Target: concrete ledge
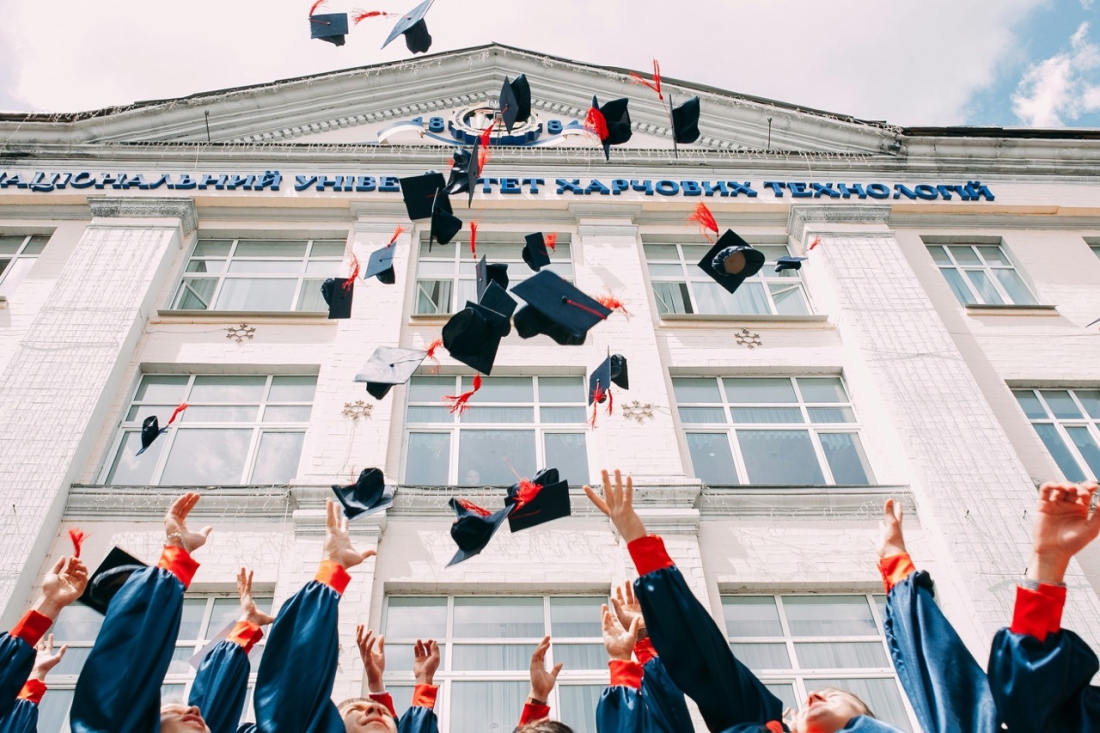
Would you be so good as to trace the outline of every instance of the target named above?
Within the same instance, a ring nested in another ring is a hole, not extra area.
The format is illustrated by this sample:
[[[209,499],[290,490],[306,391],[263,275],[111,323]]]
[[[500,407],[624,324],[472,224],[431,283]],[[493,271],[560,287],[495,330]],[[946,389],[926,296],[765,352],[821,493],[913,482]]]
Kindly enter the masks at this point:
[[[884,501],[889,498],[900,500],[909,516],[915,516],[916,507],[909,486],[826,486],[810,487],[732,486],[728,487],[704,486],[698,505],[702,518],[727,516],[746,517],[776,517],[864,519],[878,521],[881,516]]]
[[[667,322],[677,326],[690,324],[695,325],[704,325],[708,323],[720,324],[724,327],[729,324],[744,323],[752,323],[758,325],[764,325],[798,327],[805,327],[809,325],[816,327],[829,325],[829,317],[825,315],[759,315],[751,314],[747,315],[737,314],[728,315],[720,314],[662,314],[658,316],[662,322]]]
[[[989,315],[997,316],[1002,315],[1017,316],[1024,315],[1047,316],[1058,316],[1057,307],[1053,305],[1023,305],[1005,304],[1001,305],[969,304],[964,307],[968,315],[974,316]]]

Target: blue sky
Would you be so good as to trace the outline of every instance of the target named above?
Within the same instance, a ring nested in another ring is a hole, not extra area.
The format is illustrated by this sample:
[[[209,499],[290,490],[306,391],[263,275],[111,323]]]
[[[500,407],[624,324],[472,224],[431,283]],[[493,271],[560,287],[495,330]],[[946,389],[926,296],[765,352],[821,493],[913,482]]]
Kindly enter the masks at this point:
[[[556,0],[552,3],[518,3],[514,0],[437,0],[428,17],[435,52],[496,42],[591,63],[645,69],[657,58],[667,76],[843,114],[902,125],[1100,126],[1100,0],[698,0],[679,5],[662,0]],[[0,111],[72,112],[277,80],[410,57],[400,42],[379,50],[391,19],[371,20],[354,29],[343,48],[308,39],[308,0],[190,0],[185,4],[151,3],[147,0],[0,0]],[[365,10],[407,11],[417,0],[325,0],[329,12]]]

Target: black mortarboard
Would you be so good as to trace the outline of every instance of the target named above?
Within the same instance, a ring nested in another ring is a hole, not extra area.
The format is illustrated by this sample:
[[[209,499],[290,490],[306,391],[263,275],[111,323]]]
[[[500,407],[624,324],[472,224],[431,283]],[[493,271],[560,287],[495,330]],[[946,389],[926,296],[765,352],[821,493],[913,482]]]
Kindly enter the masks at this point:
[[[442,189],[435,197],[436,204],[431,215],[429,246],[429,252],[433,241],[443,245],[449,244],[462,228],[463,222],[452,214],[449,199]]]
[[[452,498],[449,503],[456,513],[457,517],[450,530],[451,537],[459,547],[458,551],[448,564],[447,567],[460,563],[480,553],[488,544],[492,537],[512,511],[514,505],[506,505],[503,509],[491,514],[467,500]]]
[[[157,438],[161,434],[167,431],[167,428],[160,429],[157,416],[153,415],[144,419],[142,426],[141,437],[141,448],[136,455],[141,455]]]
[[[322,283],[321,290],[322,295],[329,307],[328,319],[349,319],[351,315],[353,292],[354,288],[352,284],[345,288],[345,284],[353,282],[346,278],[329,278]]]
[[[384,284],[395,284],[395,272],[393,266],[393,261],[396,249],[391,245],[372,252],[368,261],[367,267],[363,275],[364,279],[375,277]]]
[[[775,272],[780,272],[786,270],[801,270],[801,262],[807,259],[806,257],[794,256],[784,256],[779,258],[776,262]]]
[[[392,488],[387,489],[382,471],[377,468],[368,468],[362,470],[354,484],[346,486],[332,485],[333,490],[344,511],[345,516],[350,520],[359,516],[372,514],[392,506],[394,492]]]
[[[106,615],[110,601],[118,592],[129,578],[131,573],[148,566],[116,546],[107,555],[90,577],[84,591],[78,600],[101,614]]]
[[[426,352],[422,350],[408,349],[381,346],[376,349],[362,369],[354,378],[354,382],[365,382],[367,392],[376,399],[382,399],[393,386],[407,382],[426,357]]]
[[[700,99],[696,95],[672,110],[673,137],[676,143],[685,144],[694,143],[700,136],[698,125],[700,114]]]
[[[478,144],[476,143],[471,149],[461,148],[453,152],[453,164],[444,190],[450,195],[464,192],[468,192],[468,205],[472,205],[472,198],[479,179],[478,158]]]
[[[482,294],[477,305],[477,309],[486,309],[493,314],[489,319],[496,329],[501,338],[508,336],[511,330],[511,318],[519,303],[497,282],[491,282]]]
[[[601,107],[595,95],[591,105],[598,109],[606,122],[608,136],[602,140],[606,158],[609,160],[609,146],[622,144],[628,142],[632,138],[631,122],[628,110],[628,98],[622,98],[610,101]]]
[[[506,290],[509,284],[509,279],[507,274],[508,264],[504,263],[488,263],[484,255],[476,264],[477,295],[479,302],[491,282],[497,282],[502,288]]]
[[[517,122],[525,122],[531,115],[531,94],[530,87],[525,75],[520,74],[510,83],[506,77],[500,94],[499,105],[500,113],[509,134]]]
[[[571,506],[568,487],[568,482],[560,480],[557,469],[543,469],[529,482],[522,481],[509,488],[505,505],[518,505],[508,518],[511,532],[521,531],[571,514]]]
[[[532,234],[526,235],[524,247],[522,251],[522,257],[525,263],[533,270],[537,273],[543,266],[549,266],[551,263],[543,232],[540,232]]]
[[[400,35],[404,34],[408,50],[413,53],[423,53],[428,51],[432,42],[432,38],[428,31],[424,17],[434,0],[425,0],[412,10],[401,17],[382,46],[383,49]]]
[[[501,339],[510,328],[507,317],[479,304],[467,302],[465,308],[452,316],[442,330],[443,344],[453,358],[484,374],[490,375]]]
[[[515,314],[515,325],[521,338],[529,338],[540,333],[544,333],[563,345],[583,344],[587,331],[608,317],[613,312],[551,271],[542,271],[513,288],[511,292],[529,303]]]
[[[431,218],[434,210],[438,192],[446,189],[446,182],[441,173],[431,172],[422,175],[399,179],[402,195],[409,218],[414,221]],[[439,206],[450,212],[451,208],[449,198],[443,197],[439,202]]]
[[[345,45],[345,36],[349,32],[348,17],[347,13],[333,13],[331,14],[315,14],[309,16],[311,31],[311,38],[329,42],[337,46]]]
[[[602,404],[606,400],[609,387],[613,384],[623,389],[629,389],[629,384],[626,358],[620,354],[609,355],[591,374],[589,380],[587,401],[590,406],[595,401]]]
[[[697,265],[731,294],[735,292],[745,279],[757,273],[763,265],[765,260],[764,254],[753,248],[731,230],[727,230]],[[735,273],[726,272],[725,266],[729,258],[733,258],[732,262],[740,265],[740,270]]]

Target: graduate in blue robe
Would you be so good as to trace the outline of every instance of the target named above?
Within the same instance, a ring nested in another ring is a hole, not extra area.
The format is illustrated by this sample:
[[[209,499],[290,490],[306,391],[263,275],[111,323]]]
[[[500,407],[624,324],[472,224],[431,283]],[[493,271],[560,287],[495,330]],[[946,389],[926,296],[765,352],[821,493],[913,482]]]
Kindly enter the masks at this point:
[[[0,720],[0,733],[36,733],[39,716],[39,705],[47,689],[45,682],[48,673],[61,661],[68,647],[63,645],[55,654],[53,648],[53,637],[51,633],[46,639],[40,640],[36,646],[37,653],[31,673],[23,686],[13,707]]]

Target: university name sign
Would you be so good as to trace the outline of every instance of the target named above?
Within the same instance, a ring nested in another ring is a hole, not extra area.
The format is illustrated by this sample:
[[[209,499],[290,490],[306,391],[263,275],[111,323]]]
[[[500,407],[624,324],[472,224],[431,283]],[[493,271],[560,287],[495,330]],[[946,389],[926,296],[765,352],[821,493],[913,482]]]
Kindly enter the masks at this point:
[[[508,195],[553,193],[557,195],[608,196],[636,193],[646,196],[756,198],[762,194],[766,197],[804,199],[884,199],[994,201],[994,194],[979,181],[952,183],[889,184],[880,182],[746,181],[647,179],[555,179],[548,185],[546,178],[524,177],[488,177],[479,179],[478,186],[483,193]],[[292,182],[279,172],[269,170],[262,173],[167,174],[66,172],[0,172],[0,189],[22,189],[39,192],[73,189],[155,190],[163,188],[173,190],[280,191],[284,183],[293,185],[294,191],[313,191],[323,193],[400,193],[399,177],[392,175],[353,175],[295,174]]]

